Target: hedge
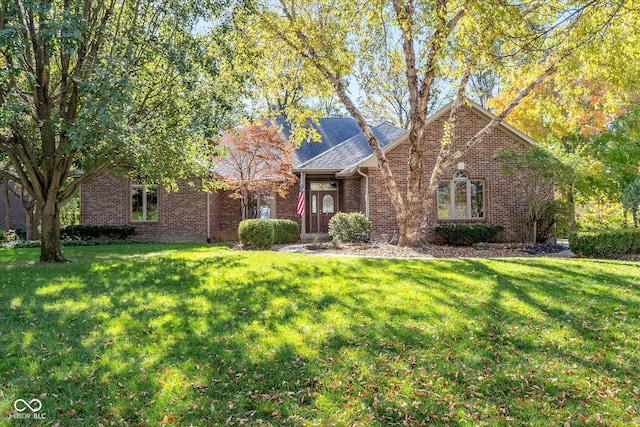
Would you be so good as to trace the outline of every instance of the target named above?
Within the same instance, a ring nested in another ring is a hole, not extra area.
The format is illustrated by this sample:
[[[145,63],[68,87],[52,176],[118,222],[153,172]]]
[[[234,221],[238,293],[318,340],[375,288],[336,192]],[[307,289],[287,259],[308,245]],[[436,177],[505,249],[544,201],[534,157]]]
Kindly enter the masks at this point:
[[[151,241],[124,239],[119,239],[117,240],[61,240],[61,245],[66,247],[71,246],[98,246],[107,245],[140,244],[144,244],[155,243]],[[41,240],[16,240],[0,246],[9,249],[40,248],[41,246]]]
[[[268,221],[272,223],[274,230],[274,244],[285,244],[294,243],[298,242],[300,235],[300,231],[299,227],[297,223],[291,220],[281,219],[269,219]]]
[[[448,225],[436,226],[434,230],[443,242],[443,243],[458,246],[470,246],[476,243],[492,241],[498,233],[505,228],[501,226],[481,224],[452,224]]]
[[[117,240],[124,240],[135,234],[135,227],[126,225],[119,226],[109,225],[69,225],[61,228],[61,239],[66,240],[92,240],[96,239]]]
[[[607,230],[584,232],[572,233],[569,238],[570,250],[578,255],[585,256],[606,256],[636,254],[640,254],[640,230],[636,229],[621,229],[619,230]]]
[[[370,220],[363,214],[358,212],[350,213],[338,212],[329,220],[328,229],[328,233],[331,238],[337,241],[342,242],[349,243],[365,241],[368,236],[371,224]]]
[[[248,219],[240,222],[238,229],[238,234],[240,242],[244,245],[259,249],[263,249],[270,248],[274,243],[274,226],[272,220],[258,219]]]

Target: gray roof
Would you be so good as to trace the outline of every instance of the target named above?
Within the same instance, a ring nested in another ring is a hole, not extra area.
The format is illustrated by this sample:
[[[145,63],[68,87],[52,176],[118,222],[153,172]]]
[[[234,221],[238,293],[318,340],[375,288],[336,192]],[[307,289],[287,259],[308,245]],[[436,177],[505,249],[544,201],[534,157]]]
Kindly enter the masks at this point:
[[[295,168],[335,146],[360,133],[361,131],[355,121],[351,118],[323,118],[318,120],[318,124],[311,122],[311,124],[320,136],[321,141],[303,141],[293,154],[293,164]],[[290,124],[282,119],[279,119],[275,122],[282,127],[282,131],[287,139],[290,137],[291,131]]]
[[[331,148],[302,164],[294,168],[297,170],[310,170],[319,171],[323,170],[332,171],[340,171],[353,165],[359,162],[372,154],[372,150],[364,133],[360,132],[358,134]],[[377,138],[382,148],[396,140],[407,132],[403,129],[385,122],[381,124],[371,128],[374,134]]]
[[[365,136],[352,118],[324,118],[318,120],[318,124],[311,123],[321,138],[320,142],[310,141],[303,141],[292,155],[293,170],[339,171],[354,165],[373,153]],[[382,147],[384,147],[404,134],[405,130],[385,122],[372,128]],[[222,175],[233,174],[235,169],[222,157],[218,159],[212,170]],[[289,139],[291,132],[291,128],[289,123],[282,119],[277,119],[276,124],[282,127],[282,134]]]

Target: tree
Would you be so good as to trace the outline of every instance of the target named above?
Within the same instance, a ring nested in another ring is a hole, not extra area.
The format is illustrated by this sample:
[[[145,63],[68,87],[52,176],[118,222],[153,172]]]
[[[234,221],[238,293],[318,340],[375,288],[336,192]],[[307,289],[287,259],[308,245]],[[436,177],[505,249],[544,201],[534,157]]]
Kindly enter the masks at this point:
[[[626,186],[623,191],[621,199],[621,202],[624,208],[629,211],[632,215],[633,225],[636,229],[638,226],[638,212],[640,209],[640,177],[637,177]]]
[[[26,215],[26,240],[37,240],[41,237],[38,229],[40,224],[40,215],[38,211],[38,207],[34,199],[27,193],[22,185],[14,183],[10,190],[20,201],[23,209]]]
[[[205,4],[189,0],[158,3],[148,0],[98,1],[37,1],[14,0],[1,2],[0,9],[0,150],[9,160],[0,165],[0,175],[20,184],[36,203],[42,219],[42,242],[40,260],[44,262],[65,261],[60,248],[60,207],[72,197],[83,182],[119,168],[143,180],[172,184],[176,178],[207,170],[207,166],[197,159],[206,156],[206,117],[217,117],[216,112],[224,109],[230,96],[219,89],[226,85],[215,85],[223,61],[224,45],[217,49],[217,35],[231,26],[221,18],[216,18],[217,25],[209,36],[194,36],[194,27],[210,6],[218,16],[233,16],[232,10],[236,5],[230,0],[213,1]],[[83,175],[72,177],[74,170],[83,170]]]
[[[295,182],[295,177],[291,172],[292,166],[291,155],[294,149],[293,144],[282,137],[278,126],[269,125],[265,119],[231,130],[226,131],[222,136],[218,144],[223,155],[215,160],[219,166],[215,169],[220,175],[222,180],[233,192],[233,196],[241,200],[242,212],[242,220],[251,218],[251,201],[253,196],[268,196],[275,192],[282,197],[286,197],[289,187]]]
[[[558,204],[555,199],[554,188],[563,185],[565,180],[570,180],[571,170],[545,150],[539,147],[533,147],[524,153],[512,149],[504,150],[499,154],[498,159],[501,163],[504,175],[508,177],[523,190],[527,204],[525,221],[529,227],[530,242],[534,244],[547,239],[555,222],[556,208]]]
[[[557,72],[565,59],[596,35],[601,34],[620,13],[624,2],[567,2],[499,3],[442,0],[424,1],[405,0],[354,2],[336,0],[312,1],[291,1],[280,0],[275,7],[272,2],[265,2],[261,22],[265,29],[278,37],[295,53],[313,67],[334,89],[339,98],[366,136],[377,160],[398,224],[400,245],[419,245],[427,222],[426,213],[434,203],[435,191],[443,170],[454,163],[470,149],[483,141],[492,130],[534,89]],[[406,191],[403,195],[386,156],[360,108],[355,103],[349,93],[347,79],[359,62],[372,62],[371,46],[384,37],[395,37],[405,76],[409,96],[408,167]],[[457,116],[463,104],[470,76],[491,69],[500,73],[515,67],[532,70],[531,76],[487,126],[467,141],[456,141]],[[438,153],[428,153],[437,160],[430,173],[424,170],[425,148],[425,125],[435,81],[439,78],[457,80],[456,96]]]
[[[636,29],[636,24],[640,18],[637,9],[622,2],[615,5],[620,11],[613,21],[607,23],[607,31],[587,40],[582,47],[564,61],[564,67],[555,76],[540,85],[512,111],[508,118],[511,123],[536,139],[566,165],[573,169],[573,180],[560,189],[575,213],[574,205],[605,197],[618,200],[621,182],[612,179],[616,173],[607,162],[602,161],[601,154],[605,153],[602,135],[610,135],[610,127],[637,102],[640,84],[640,35]],[[533,74],[525,68],[517,68],[501,75],[500,83],[503,88],[488,104],[498,110],[509,102],[514,93],[524,86]],[[597,12],[587,20],[592,21],[597,20]],[[571,214],[571,221],[575,229],[575,215]]]
[[[3,216],[3,227],[6,232],[11,228],[10,223],[10,209],[11,207],[9,195],[9,181],[4,181],[0,180],[0,185],[2,189]]]

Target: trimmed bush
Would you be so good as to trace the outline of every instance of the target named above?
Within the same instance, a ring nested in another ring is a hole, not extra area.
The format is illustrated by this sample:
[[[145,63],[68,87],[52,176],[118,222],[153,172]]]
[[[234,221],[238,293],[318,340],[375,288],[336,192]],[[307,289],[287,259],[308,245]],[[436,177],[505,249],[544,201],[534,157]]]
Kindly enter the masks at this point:
[[[480,224],[454,224],[450,225],[444,225],[435,227],[435,232],[445,244],[457,246],[470,246],[475,243],[488,242],[494,239],[497,234],[505,228],[501,226]]]
[[[274,229],[274,244],[285,244],[294,243],[298,242],[300,236],[300,232],[299,227],[297,223],[291,220],[279,219],[271,219],[269,220],[272,224]]]
[[[367,240],[371,224],[370,220],[363,214],[358,212],[348,213],[338,212],[329,220],[328,229],[329,236],[334,240],[346,243],[361,242]]]
[[[259,249],[263,249],[270,248],[274,243],[274,226],[271,220],[261,219],[250,219],[239,222],[238,234],[240,242],[244,245]]]
[[[622,229],[618,230],[606,230],[572,233],[569,238],[570,249],[578,255],[585,256],[606,256],[636,254],[640,254],[640,230],[636,229]]]
[[[117,240],[124,240],[135,234],[135,227],[126,225],[119,226],[109,225],[69,225],[61,228],[61,240],[92,240],[96,239]]]

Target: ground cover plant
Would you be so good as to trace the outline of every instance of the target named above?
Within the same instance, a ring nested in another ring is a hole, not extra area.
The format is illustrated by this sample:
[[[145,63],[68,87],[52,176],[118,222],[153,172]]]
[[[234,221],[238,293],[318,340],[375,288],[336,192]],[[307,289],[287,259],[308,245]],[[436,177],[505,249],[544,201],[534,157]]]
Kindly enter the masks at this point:
[[[223,247],[151,244],[68,248],[65,253],[75,262],[61,265],[37,265],[38,249],[0,249],[0,425],[257,425],[420,425],[640,425],[640,268],[634,262],[551,258],[391,260],[325,257],[264,251],[233,251]],[[41,399],[43,420],[12,420],[16,399]]]

